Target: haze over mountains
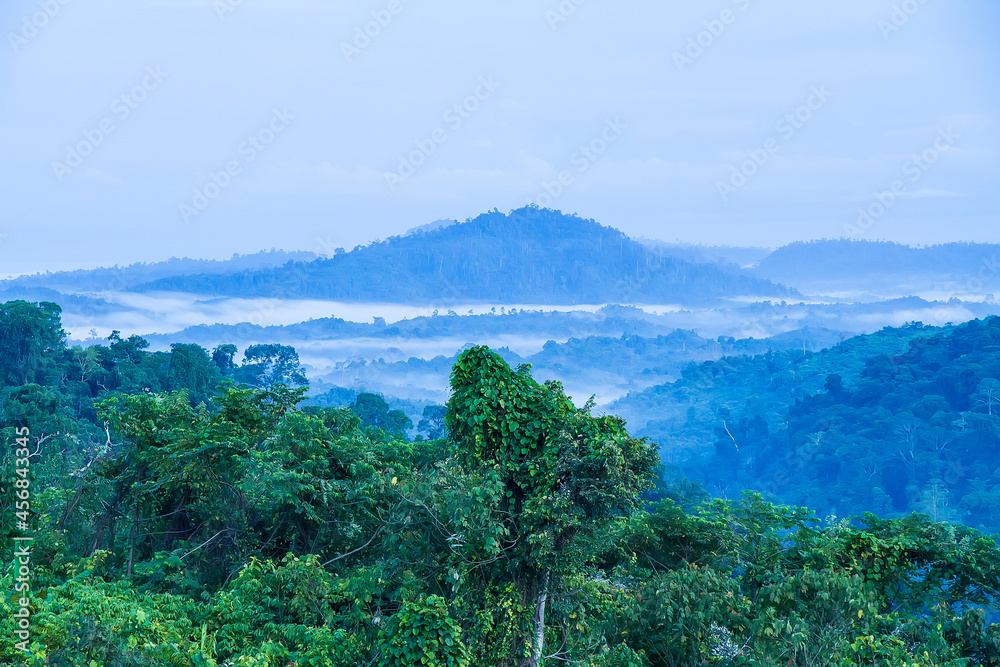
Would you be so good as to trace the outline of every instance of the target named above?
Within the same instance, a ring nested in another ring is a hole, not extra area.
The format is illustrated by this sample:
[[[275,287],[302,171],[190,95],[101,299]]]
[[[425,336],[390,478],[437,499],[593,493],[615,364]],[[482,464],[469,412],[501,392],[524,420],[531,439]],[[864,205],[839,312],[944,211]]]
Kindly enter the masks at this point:
[[[465,221],[441,220],[411,228],[406,234],[324,256],[306,252],[271,251],[219,261],[177,259],[160,263],[20,277],[0,283],[0,298],[55,301],[63,308],[62,322],[74,340],[100,342],[114,330],[146,336],[153,349],[166,350],[174,343],[193,343],[209,349],[232,342],[242,349],[256,343],[286,344],[298,349],[316,391],[338,387],[375,391],[415,401],[444,401],[448,364],[464,346],[483,343],[503,349],[512,362],[531,360],[546,379],[561,379],[581,401],[594,392],[603,403],[678,379],[685,364],[730,355],[786,350],[819,351],[853,336],[915,321],[939,326],[994,315],[998,245],[962,244],[916,248],[881,242],[834,240],[796,243],[779,249],[699,246],[629,238],[617,230],[574,215],[531,207],[505,214],[495,210]],[[641,422],[667,418],[650,412]]]
[[[929,295],[935,298],[979,299],[998,291],[1000,284],[1000,246],[993,244],[971,243],[954,243],[916,248],[889,242],[856,241],[840,239],[795,243],[782,247],[760,258],[752,270],[757,277],[791,285],[807,293],[863,293],[885,297],[916,295]]]
[[[410,229],[406,234],[324,256],[311,252],[274,250],[222,260],[173,259],[164,262],[16,277],[0,282],[0,289],[8,295],[44,296],[43,289],[81,297],[105,296],[116,292],[181,292],[216,297],[258,297],[359,302],[424,304],[471,303],[569,305],[617,303],[702,306],[726,299],[779,300],[815,296],[886,298],[913,296],[981,300],[1000,289],[1000,245],[959,243],[917,248],[886,242],[837,239],[794,243],[777,249],[690,245],[629,238],[617,230],[580,217],[546,209],[524,208],[505,214],[494,211],[463,222],[440,220]]]
[[[252,345],[293,350],[309,380],[311,401],[318,405],[347,405],[366,392],[379,393],[417,425],[424,409],[447,401],[449,373],[461,349],[488,344],[512,365],[532,364],[536,379],[559,381],[578,406],[595,396],[598,411],[625,417],[633,431],[662,444],[661,456],[724,494],[757,478],[749,471],[780,445],[787,415],[802,401],[825,391],[838,401],[866,379],[884,356],[904,358],[912,342],[957,331],[954,325],[1000,313],[993,295],[1000,292],[1000,245],[960,243],[917,248],[876,241],[830,240],[796,243],[780,248],[701,246],[629,238],[617,230],[574,215],[531,207],[505,214],[495,210],[463,222],[440,220],[413,228],[404,235],[325,255],[274,250],[224,261],[185,260],[21,277],[0,283],[0,300],[56,301],[62,308],[62,323],[75,342],[104,346],[114,330],[165,360],[197,348],[238,364]],[[894,481],[884,491],[899,508],[907,506],[907,490]],[[738,442],[740,451],[756,447],[754,460],[728,452],[729,442]],[[836,509],[831,501],[803,498],[803,502]],[[163,361],[156,372],[169,376],[171,361]],[[949,419],[966,409],[956,398]]]
[[[20,276],[0,282],[0,286],[7,290],[19,288],[49,289],[69,293],[92,292],[103,292],[129,289],[159,279],[190,274],[215,275],[282,265],[292,261],[304,261],[315,258],[315,254],[303,251],[284,251],[273,249],[248,255],[235,255],[229,260],[213,260],[177,258],[155,263],[135,263],[130,265]]]
[[[232,340],[284,342],[298,346],[320,368],[347,361],[452,356],[463,344],[489,341],[530,357],[549,339],[561,344],[573,337],[593,335],[666,335],[679,328],[707,337],[764,338],[805,329],[829,333],[799,336],[807,349],[817,340],[869,332],[914,320],[940,325],[992,314],[991,296],[1000,285],[997,269],[998,245],[954,244],[919,249],[883,242],[836,240],[796,243],[779,249],[699,246],[629,238],[617,230],[574,215],[531,207],[505,214],[495,210],[465,221],[441,220],[412,228],[404,235],[317,257],[316,253],[271,251],[219,261],[174,259],[167,262],[19,277],[0,283],[0,298],[54,301],[63,307],[63,325],[80,341],[95,330],[99,339],[116,329],[146,335],[166,346],[168,339],[211,346]],[[644,309],[611,316],[594,312],[606,304],[636,305]],[[566,311],[543,318],[532,317],[523,311]],[[436,319],[450,313],[463,317]]]

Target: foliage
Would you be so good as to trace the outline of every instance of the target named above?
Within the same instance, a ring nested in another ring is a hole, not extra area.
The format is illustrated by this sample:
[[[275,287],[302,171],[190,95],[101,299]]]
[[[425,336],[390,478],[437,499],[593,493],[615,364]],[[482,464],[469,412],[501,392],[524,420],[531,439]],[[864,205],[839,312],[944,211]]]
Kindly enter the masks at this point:
[[[397,439],[405,439],[407,430],[412,427],[412,421],[400,410],[390,410],[388,403],[379,395],[368,393],[359,393],[350,408],[360,419],[362,427],[378,429],[390,437]]]
[[[689,367],[678,382],[654,387],[620,401],[612,407],[629,415],[639,413],[658,417],[638,431],[652,436],[675,458],[675,475],[697,480],[715,495],[730,497],[748,489],[760,490],[774,500],[810,507],[822,515],[854,516],[868,511],[894,518],[915,512],[992,531],[1000,529],[997,511],[1000,507],[1000,380],[1000,318],[996,317],[938,330],[917,324],[852,339],[821,353],[784,352],[728,358]]]
[[[1000,629],[994,623],[1000,591],[1000,544],[975,528],[922,514],[819,519],[807,509],[777,505],[751,492],[734,501],[709,499],[681,480],[653,480],[659,462],[653,445],[628,433],[621,419],[574,406],[556,382],[538,383],[527,366],[514,369],[487,347],[469,348],[455,362],[443,437],[407,442],[400,429],[384,429],[389,404],[368,398],[351,408],[301,405],[306,389],[271,380],[258,387],[240,382],[232,351],[176,346],[168,353],[147,352],[143,339],[114,334],[106,347],[66,349],[50,309],[16,305],[5,310],[7,336],[48,326],[50,349],[15,340],[0,397],[0,431],[9,445],[21,427],[31,428],[25,447],[3,447],[0,493],[0,665],[255,667],[390,665],[652,667],[703,665],[845,667],[849,665],[974,667],[1000,665]],[[911,351],[903,364],[871,363],[862,380],[830,378],[819,397],[800,402],[795,420],[843,404],[859,410],[885,396],[887,372],[899,387],[931,389],[988,427],[993,385],[986,383],[996,324],[979,322]],[[30,463],[32,548],[29,587],[16,590],[19,562],[12,557],[17,482],[25,453]],[[30,645],[17,647],[19,596],[30,599]],[[962,439],[965,455],[989,456],[972,448],[993,436],[985,426]],[[427,410],[428,423],[443,417],[440,410]]]
[[[411,667],[419,665],[439,665],[443,667],[468,667],[469,661],[466,649],[461,638],[461,628],[450,616],[444,599],[438,595],[406,602],[387,624],[381,651],[380,667]]]
[[[288,385],[304,385],[307,381],[297,353],[294,348],[286,345],[276,344],[256,344],[248,347],[244,354],[244,363],[240,370],[243,379],[249,384],[260,387],[268,387],[279,384]]]

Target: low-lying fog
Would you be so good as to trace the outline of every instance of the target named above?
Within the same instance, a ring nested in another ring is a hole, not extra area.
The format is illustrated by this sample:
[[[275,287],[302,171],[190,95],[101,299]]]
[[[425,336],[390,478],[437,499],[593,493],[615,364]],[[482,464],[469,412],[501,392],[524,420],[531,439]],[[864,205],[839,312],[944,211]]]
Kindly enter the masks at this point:
[[[232,342],[242,351],[255,342],[280,343],[295,347],[316,392],[335,386],[379,392],[405,399],[440,402],[446,399],[450,359],[465,347],[476,343],[509,350],[516,362],[539,354],[550,340],[561,346],[572,338],[620,338],[623,333],[654,339],[680,329],[697,333],[702,338],[764,339],[785,334],[775,348],[823,349],[849,336],[916,321],[935,326],[966,321],[994,313],[997,305],[982,302],[928,301],[917,298],[846,303],[836,298],[812,298],[793,303],[752,302],[733,299],[724,306],[687,310],[671,305],[646,305],[636,309],[611,308],[601,312],[602,305],[452,304],[448,307],[383,303],[348,303],[313,300],[202,298],[186,293],[100,294],[110,306],[91,309],[73,302],[64,303],[63,323],[74,342],[103,342],[112,330],[148,337],[154,350],[166,350],[174,342],[195,342],[207,348]],[[730,354],[720,346],[717,350],[631,351],[602,368],[602,351],[567,350],[563,356],[532,358],[538,379],[560,379],[578,404],[595,394],[600,405],[608,403],[630,392],[676,379],[685,364]],[[313,325],[288,326],[332,317],[356,323],[349,326],[317,322]],[[400,334],[374,323],[376,317],[399,326]],[[226,326],[205,327],[208,322]]]
[[[232,324],[249,323],[261,326],[284,326],[314,319],[334,317],[352,322],[371,323],[377,316],[391,322],[446,313],[450,310],[459,315],[497,313],[513,310],[528,310],[548,312],[595,312],[607,304],[555,305],[496,303],[455,303],[423,305],[376,302],[357,303],[332,301],[261,298],[220,298],[206,299],[200,295],[174,292],[124,293],[81,294],[81,296],[103,300],[120,307],[106,312],[85,313],[67,309],[63,316],[64,327],[73,339],[82,340],[91,337],[91,330],[96,330],[98,338],[105,338],[114,330],[131,333],[169,333],[204,324]],[[656,314],[680,311],[680,305],[643,305],[645,312]]]

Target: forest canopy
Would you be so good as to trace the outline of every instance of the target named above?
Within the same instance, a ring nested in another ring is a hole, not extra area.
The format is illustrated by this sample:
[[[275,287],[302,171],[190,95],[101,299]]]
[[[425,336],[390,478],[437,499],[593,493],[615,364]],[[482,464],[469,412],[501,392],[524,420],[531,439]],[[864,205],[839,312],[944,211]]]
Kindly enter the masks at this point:
[[[0,305],[3,459],[0,590],[0,660],[3,664],[97,666],[153,665],[328,666],[380,665],[660,667],[670,665],[1000,665],[1000,632],[992,622],[1000,589],[1000,551],[994,537],[923,514],[821,520],[809,510],[773,504],[754,492],[730,501],[710,498],[695,485],[663,482],[655,443],[630,435],[622,419],[573,405],[558,382],[536,382],[528,365],[513,368],[488,347],[471,347],[459,356],[451,372],[451,397],[443,412],[427,411],[427,437],[412,439],[386,402],[360,394],[348,408],[308,406],[295,351],[264,347],[237,364],[234,350],[175,346],[168,352],[148,352],[142,338],[113,334],[107,345],[67,348],[55,305],[16,302]],[[816,410],[869,395],[831,380]],[[29,587],[20,589],[14,538],[31,534]],[[30,468],[30,529],[18,525],[19,478]],[[30,598],[30,639],[21,645],[20,597]],[[882,383],[891,366],[873,367],[866,381]],[[954,349],[982,350],[977,335]],[[943,370],[955,362],[934,354]]]

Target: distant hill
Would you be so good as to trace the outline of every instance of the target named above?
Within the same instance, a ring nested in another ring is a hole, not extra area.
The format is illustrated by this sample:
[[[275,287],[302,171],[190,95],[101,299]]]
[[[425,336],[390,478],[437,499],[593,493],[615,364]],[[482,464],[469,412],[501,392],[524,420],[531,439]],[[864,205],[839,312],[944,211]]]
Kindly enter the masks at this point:
[[[426,224],[413,227],[403,234],[403,236],[411,236],[418,233],[434,231],[458,223],[458,220],[450,219],[440,219]]]
[[[608,410],[624,417],[637,432],[660,443],[664,458],[675,462],[710,450],[717,437],[717,430],[760,417],[768,430],[774,432],[784,425],[788,409],[801,400],[822,390],[829,374],[840,374],[844,383],[854,383],[859,379],[869,358],[879,354],[899,355],[905,353],[913,340],[932,336],[947,330],[915,323],[904,327],[883,329],[872,334],[855,336],[820,352],[804,351],[788,343],[808,335],[806,330],[791,332],[769,339],[774,350],[784,350],[768,354],[732,356],[686,367],[678,381],[653,386],[631,394],[609,405]]]
[[[590,335],[561,342],[550,340],[535,354],[520,354],[507,348],[499,347],[494,349],[512,366],[530,362],[535,377],[544,380],[559,380],[572,398],[581,406],[593,394],[601,405],[626,393],[679,378],[683,369],[692,363],[734,355],[755,355],[801,348],[805,339],[810,350],[820,350],[827,341],[839,341],[846,337],[835,332],[811,329],[763,339],[705,338],[692,331],[676,330],[664,335]],[[427,358],[387,360],[383,358],[367,360],[355,358],[310,372],[314,387],[322,389],[331,386],[373,390],[388,396],[398,396],[443,402],[447,400],[448,377],[460,351],[457,345],[454,353]],[[299,348],[308,350],[309,342]]]
[[[705,263],[731,263],[741,267],[751,267],[772,252],[771,248],[738,246],[710,246],[686,243],[670,243],[654,239],[640,238],[635,238],[635,240],[655,250],[693,261]]]
[[[221,275],[187,275],[154,280],[135,289],[180,291],[219,296],[256,296],[278,298],[311,298],[352,301],[440,304],[441,308],[469,302],[498,302],[540,304],[634,303],[639,304],[705,304],[729,297],[793,297],[796,291],[749,275],[733,266],[699,263],[647,247],[615,229],[556,211],[530,207],[504,214],[496,210],[461,223],[373,243],[330,258]]]
[[[658,442],[663,460],[721,497],[734,497],[748,489],[770,494],[770,498],[816,510],[819,516],[846,516],[871,510],[882,516],[902,516],[914,511],[926,513],[935,521],[959,521],[991,532],[1000,529],[1000,346],[1000,316],[939,328],[915,324],[851,338],[831,348],[812,353],[794,349],[750,356],[734,356],[687,366],[678,380],[645,388],[610,405],[607,410],[626,418],[633,430]]]
[[[475,302],[563,305],[598,303],[703,306],[728,298],[793,300],[805,293],[865,301],[910,296],[939,301],[956,299],[978,301],[1000,294],[1000,244],[954,243],[928,247],[912,247],[891,242],[838,240],[796,242],[774,250],[756,247],[706,246],[627,237],[616,229],[556,211],[525,207],[508,215],[494,211],[463,222],[443,219],[409,229],[406,233],[320,259],[312,252],[274,250],[222,260],[172,259],[166,261],[24,276],[0,281],[0,297],[53,300],[72,307],[67,295],[137,291],[183,291],[214,297],[318,298],[339,301],[432,304],[443,312],[452,306]],[[88,310],[103,311],[109,304],[92,304]]]
[[[912,247],[889,242],[857,241],[840,239],[793,243],[778,249],[759,260],[753,273],[760,278],[787,284],[803,291],[868,291],[882,296],[926,293],[936,290],[939,298],[946,298],[949,292],[960,298],[1000,291],[1000,244],[955,243],[926,247]]]
[[[235,255],[227,260],[209,260],[172,258],[166,261],[149,263],[136,263],[132,265],[28,275],[0,281],[0,290],[5,291],[10,298],[31,298],[35,293],[24,290],[46,289],[67,294],[86,292],[113,292],[126,290],[145,283],[169,277],[194,274],[210,275],[279,266],[289,262],[314,259],[316,254],[304,251],[290,252],[273,250],[247,255]]]
[[[768,426],[774,403],[744,404],[728,414],[716,414],[713,444],[707,456],[685,468],[695,477],[728,494],[747,487],[767,491],[789,503],[809,506],[821,516],[832,514],[843,516],[870,510],[884,516],[900,516],[915,511],[928,514],[933,521],[959,521],[990,532],[1000,528],[1000,478],[1000,322],[1000,317],[966,323],[912,339],[906,349],[895,353],[890,347],[872,349],[866,354],[840,354],[842,365],[824,379],[822,386],[787,405],[775,429]],[[782,375],[787,379],[796,366],[772,358],[771,387]],[[717,392],[724,393],[723,386],[716,381]]]

